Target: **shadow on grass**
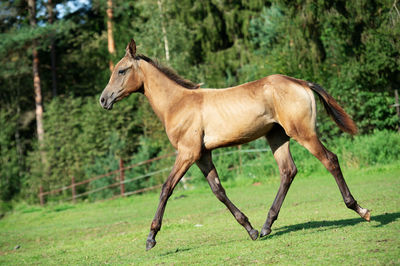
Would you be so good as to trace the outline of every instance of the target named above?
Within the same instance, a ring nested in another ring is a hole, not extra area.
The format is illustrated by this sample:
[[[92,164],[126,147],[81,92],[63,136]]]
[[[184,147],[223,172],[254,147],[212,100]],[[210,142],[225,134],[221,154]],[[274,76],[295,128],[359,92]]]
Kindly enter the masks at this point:
[[[177,248],[160,254],[160,257],[162,257],[175,254],[178,253],[185,252],[198,249],[199,248],[203,247],[203,245],[198,245],[194,246],[185,248]],[[244,240],[242,239],[238,239],[232,240],[233,239],[229,240],[212,243],[207,244],[207,247],[218,247],[222,246],[226,244],[230,244],[236,242],[241,242]],[[250,238],[246,239],[251,241]]]
[[[177,248],[160,254],[160,257],[171,255],[178,253],[183,252],[194,250],[195,250],[202,247],[204,245],[198,245],[188,248]],[[235,240],[231,240],[223,241],[216,243],[211,243],[207,244],[207,247],[218,247],[222,246],[226,244],[230,244],[234,242],[241,242],[244,240],[242,239],[237,239]],[[247,240],[251,241],[250,238],[246,239]]]
[[[333,228],[340,228],[348,226],[353,226],[363,222],[367,223],[364,219],[360,218],[354,218],[350,219],[346,219],[327,221],[314,221],[293,225],[286,226],[277,228],[277,232],[273,233],[270,235],[261,239],[262,241],[288,233],[302,230],[313,229],[329,230]],[[395,221],[400,218],[400,212],[393,213],[386,213],[374,216],[371,216],[371,221],[380,223],[373,227],[381,227]],[[195,246],[197,247],[185,248],[179,248],[168,251],[164,253],[160,254],[160,256],[166,256],[182,252],[190,251],[198,248],[201,246]],[[228,243],[232,243],[234,240],[229,241],[225,241],[208,245],[211,246],[220,246]],[[235,241],[244,241],[240,239]]]
[[[361,218],[352,218],[354,219],[349,219],[326,221],[312,221],[305,223],[281,227],[275,230],[280,230],[265,238],[260,240],[266,240],[270,238],[282,235],[291,232],[310,229],[317,229],[319,228],[323,230],[328,230],[328,227],[339,228],[349,226],[353,226],[359,223],[365,222],[365,220]],[[371,216],[371,221],[380,223],[373,227],[381,227],[394,221],[400,218],[400,211],[395,213],[386,213],[379,215]]]
[[[164,254],[160,254],[160,256],[166,256],[180,252],[190,251],[193,248],[177,248],[177,249],[163,253]]]

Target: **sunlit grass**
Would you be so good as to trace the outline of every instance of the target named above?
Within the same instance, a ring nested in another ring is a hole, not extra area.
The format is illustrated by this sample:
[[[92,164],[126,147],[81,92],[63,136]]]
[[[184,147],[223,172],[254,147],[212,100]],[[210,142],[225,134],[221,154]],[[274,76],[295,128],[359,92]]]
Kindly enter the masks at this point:
[[[172,196],[168,204],[162,228],[157,237],[157,245],[151,251],[145,252],[145,241],[158,201],[158,194],[154,193],[103,202],[55,205],[44,207],[21,205],[0,221],[0,264],[101,264],[105,263],[120,264],[185,264],[189,263],[210,264],[272,264],[400,264],[400,202],[399,198],[400,184],[400,164],[393,165],[345,171],[345,177],[354,196],[362,206],[372,210],[372,222],[365,222],[355,213],[346,208],[333,178],[327,174],[318,174],[306,177],[299,174],[294,181],[270,236],[261,240],[251,241],[244,229],[237,223],[229,212],[214,196],[210,190],[202,187],[189,191],[178,190]],[[269,208],[274,198],[279,184],[276,178],[255,186],[239,182],[230,185],[227,191],[229,197],[249,218],[253,226],[259,230],[264,222]]]

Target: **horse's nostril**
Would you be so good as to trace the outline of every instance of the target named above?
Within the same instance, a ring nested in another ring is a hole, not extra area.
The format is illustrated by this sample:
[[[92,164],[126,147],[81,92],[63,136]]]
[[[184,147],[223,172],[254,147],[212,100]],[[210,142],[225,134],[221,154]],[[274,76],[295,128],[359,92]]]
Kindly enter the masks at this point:
[[[104,103],[105,99],[103,96],[101,99],[101,103]]]

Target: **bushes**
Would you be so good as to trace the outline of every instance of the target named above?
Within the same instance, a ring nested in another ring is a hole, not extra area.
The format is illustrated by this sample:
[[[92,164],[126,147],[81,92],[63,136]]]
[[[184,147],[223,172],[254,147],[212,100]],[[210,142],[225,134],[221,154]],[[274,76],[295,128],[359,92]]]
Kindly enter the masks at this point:
[[[90,177],[118,169],[119,159],[124,157],[126,165],[155,157],[160,152],[166,151],[168,146],[165,135],[160,124],[154,117],[154,113],[149,110],[148,104],[143,104],[142,96],[135,94],[117,104],[112,111],[107,111],[101,108],[96,97],[59,97],[55,99],[47,106],[44,118],[45,138],[43,149],[46,159],[42,163],[40,159],[38,146],[27,155],[27,163],[29,171],[25,179],[22,194],[30,201],[37,201],[37,194],[41,184],[45,192],[70,183],[73,175],[77,183]],[[126,184],[127,190],[133,190],[160,183],[162,176]],[[115,178],[111,178],[94,181],[88,186],[83,185],[77,187],[77,193],[102,187],[115,182]],[[126,175],[141,174],[151,171],[152,167],[143,166],[127,171]],[[107,198],[112,194],[110,190],[93,194],[89,199]],[[64,195],[60,195],[60,197],[70,196],[70,190]],[[52,196],[53,200],[59,196]],[[12,143],[7,144],[12,148]],[[4,139],[10,138],[6,135]],[[1,158],[6,159],[6,155]],[[15,165],[10,163],[6,165]],[[2,138],[0,134],[0,142]]]
[[[58,187],[62,184],[69,184],[73,175],[78,182],[86,178],[88,170],[92,164],[99,167],[98,171],[106,172],[107,166],[104,162],[108,157],[111,149],[113,156],[125,156],[135,151],[137,143],[137,137],[142,132],[134,116],[128,114],[135,112],[135,97],[131,97],[117,106],[113,111],[107,112],[99,106],[97,97],[59,97],[51,102],[47,107],[44,118],[45,134],[44,150],[46,161],[40,162],[39,150],[37,148],[32,152],[28,154],[29,175],[26,179],[23,193],[32,199],[37,199],[36,195],[40,184],[46,191]],[[96,161],[103,160],[100,166]],[[117,144],[118,148],[110,148]]]
[[[120,140],[118,135],[114,131],[110,136],[107,142],[109,146],[108,151],[105,155],[95,157],[93,164],[89,164],[85,166],[85,179],[119,169],[119,158],[117,155],[123,148],[124,142]],[[119,179],[119,174],[113,175],[90,182],[88,188],[82,187],[80,192],[84,192],[84,189],[93,190],[101,188],[114,183]],[[88,197],[90,201],[96,201],[94,200],[109,198],[115,194],[115,191],[119,189],[118,187],[114,187],[108,189],[102,190],[98,192],[90,194]]]
[[[19,192],[22,170],[23,166],[19,160],[21,156],[18,152],[18,145],[20,145],[18,142],[18,137],[17,124],[18,116],[14,114],[12,109],[8,111],[0,109],[0,181],[0,201],[4,200],[5,201],[11,200],[14,195]]]
[[[354,166],[359,167],[370,166],[378,164],[389,164],[400,160],[400,154],[399,150],[400,144],[400,134],[395,132],[384,130],[386,131],[376,131],[370,135],[357,136],[353,139],[345,138],[337,138],[337,143],[338,152],[343,158],[343,160],[347,166]]]

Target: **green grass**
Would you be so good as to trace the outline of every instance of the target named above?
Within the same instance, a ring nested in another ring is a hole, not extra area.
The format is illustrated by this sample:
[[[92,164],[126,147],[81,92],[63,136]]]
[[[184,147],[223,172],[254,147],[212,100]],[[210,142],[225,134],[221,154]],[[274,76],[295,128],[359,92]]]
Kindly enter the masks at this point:
[[[345,171],[346,180],[354,196],[362,206],[372,210],[372,222],[366,222],[345,207],[333,178],[326,173],[305,177],[300,172],[294,181],[270,236],[261,240],[251,241],[244,229],[237,223],[227,209],[217,200],[209,189],[199,188],[189,191],[180,190],[173,194],[168,204],[162,228],[157,237],[157,245],[151,251],[145,252],[145,241],[158,201],[158,194],[154,193],[103,202],[55,205],[42,208],[35,206],[20,205],[0,221],[0,264],[8,264],[112,264],[255,264],[400,264],[400,163],[388,166],[376,166],[362,169]],[[227,189],[228,196],[249,218],[254,227],[259,230],[262,226],[279,184],[278,178],[267,179],[260,185],[239,185]]]

